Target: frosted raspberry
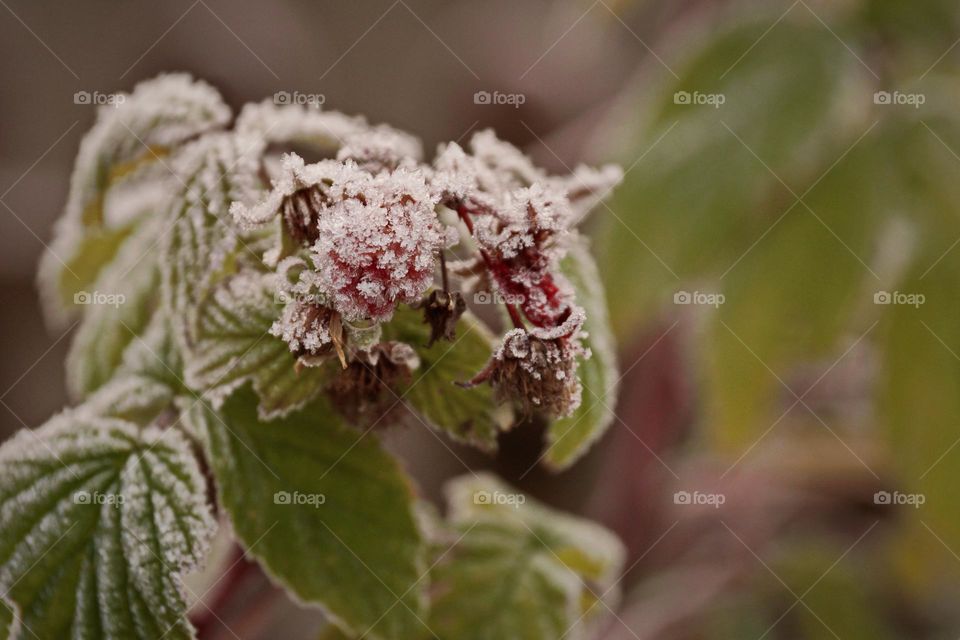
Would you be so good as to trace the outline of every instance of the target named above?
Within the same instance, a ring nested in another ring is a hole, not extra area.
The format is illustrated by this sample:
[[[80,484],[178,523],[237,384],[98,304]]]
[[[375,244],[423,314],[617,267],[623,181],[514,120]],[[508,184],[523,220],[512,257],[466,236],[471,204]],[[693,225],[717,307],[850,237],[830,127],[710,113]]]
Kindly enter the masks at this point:
[[[428,188],[421,170],[402,168],[372,176],[349,161],[344,166],[344,174],[327,188],[326,193],[332,203],[318,219],[318,238],[312,248],[313,260],[322,289],[330,295],[334,307],[348,320],[371,319],[375,321],[390,320],[397,303],[415,303],[433,283],[437,253],[455,240],[439,221],[434,210],[439,198]]]

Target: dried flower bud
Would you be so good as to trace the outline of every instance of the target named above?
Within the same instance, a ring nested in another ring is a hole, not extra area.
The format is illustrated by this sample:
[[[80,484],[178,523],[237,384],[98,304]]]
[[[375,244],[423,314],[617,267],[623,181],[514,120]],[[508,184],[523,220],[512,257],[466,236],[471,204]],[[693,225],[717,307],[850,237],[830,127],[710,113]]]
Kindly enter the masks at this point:
[[[377,344],[369,350],[355,352],[344,370],[333,380],[327,391],[330,398],[339,411],[355,424],[379,419],[394,408],[401,409],[401,404],[390,390],[399,382],[409,381],[413,371],[420,366],[419,358],[413,348],[402,342],[391,341]]]
[[[493,386],[498,402],[512,401],[520,405],[529,413],[539,411],[553,418],[569,416],[580,406],[582,387],[577,375],[578,358],[588,356],[580,343],[580,330],[585,317],[582,309],[576,308],[565,322],[552,330],[534,329],[513,329],[507,333],[485,369],[463,386],[472,386],[487,381]]]
[[[422,308],[424,312],[424,322],[430,326],[431,332],[427,347],[431,347],[436,341],[443,339],[453,342],[456,338],[456,324],[466,309],[466,304],[460,292],[451,292],[439,289],[433,291],[425,298],[418,303],[415,308]]]

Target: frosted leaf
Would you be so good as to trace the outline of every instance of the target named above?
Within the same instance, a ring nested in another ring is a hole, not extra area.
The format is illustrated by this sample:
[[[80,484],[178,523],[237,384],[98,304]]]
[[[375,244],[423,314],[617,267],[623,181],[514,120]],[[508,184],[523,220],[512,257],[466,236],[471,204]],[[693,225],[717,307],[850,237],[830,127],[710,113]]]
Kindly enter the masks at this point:
[[[404,640],[429,637],[423,625],[426,581],[422,538],[413,514],[414,495],[410,482],[394,457],[382,450],[374,433],[358,439],[359,431],[342,423],[332,408],[321,399],[305,410],[265,424],[257,419],[256,396],[247,387],[232,395],[217,413],[207,407],[193,417],[217,484],[218,503],[229,516],[238,539],[271,577],[305,606],[319,607],[337,625],[373,640]]]
[[[197,305],[223,277],[239,253],[253,253],[229,220],[228,210],[231,203],[252,201],[262,194],[258,172],[260,155],[263,150],[263,139],[254,136],[214,133],[186,146],[173,167],[178,177],[179,186],[171,214],[174,219],[171,230],[164,235],[162,246],[162,285],[164,302],[171,314],[178,342],[184,350],[190,345],[190,332],[195,328]]]
[[[77,402],[109,380],[120,364],[124,350],[137,334],[143,331],[155,311],[158,302],[156,294],[160,279],[159,254],[159,238],[162,232],[163,217],[155,217],[142,224],[121,248],[113,262],[103,269],[90,291],[80,294],[79,305],[84,311],[84,317],[72,341],[67,360],[67,384],[71,397]]]
[[[206,486],[187,443],[176,431],[142,430],[123,420],[93,417],[81,411],[61,414],[36,431],[22,431],[0,449],[0,583],[0,588],[22,610],[24,624],[40,638],[89,637],[116,639],[192,638],[192,630],[184,615],[185,607],[180,575],[197,567],[203,556],[215,526],[206,499]]]
[[[616,537],[603,527],[544,507],[487,473],[454,478],[446,487],[450,530],[434,542],[439,557],[431,576],[431,587],[435,594],[429,626],[440,636],[469,640],[493,637],[514,638],[518,640],[553,640],[557,638],[585,638],[584,629],[577,624],[593,593],[609,591],[621,572],[626,551]]]
[[[564,191],[573,211],[572,225],[578,224],[601,202],[609,197],[615,187],[619,185],[623,178],[623,171],[618,165],[606,165],[598,169],[591,168],[584,165],[578,165],[570,176],[558,177],[551,180],[556,187]]]
[[[168,154],[178,145],[206,131],[221,127],[229,120],[230,111],[213,88],[184,74],[169,74],[141,83],[116,106],[103,106],[98,111],[97,123],[84,137],[71,179],[70,191],[64,214],[57,224],[52,249],[45,253],[41,263],[39,282],[46,310],[52,319],[62,321],[69,310],[61,305],[71,300],[74,292],[88,286],[104,264],[108,263],[134,222],[112,215],[108,218],[103,207],[105,194],[111,186],[126,175],[142,176],[142,166]]]
[[[403,158],[418,163],[422,158],[422,148],[418,139],[411,135],[384,124],[370,125],[362,116],[350,116],[334,111],[326,111],[301,105],[277,105],[271,99],[260,103],[248,105],[240,112],[235,128],[240,133],[250,133],[262,136],[269,144],[277,146],[290,145],[304,145],[324,155],[335,156],[341,159],[353,159],[362,165],[368,161],[377,160],[377,168],[384,162],[394,168]]]
[[[411,379],[396,390],[406,405],[418,414],[424,424],[445,434],[454,440],[492,453],[497,447],[497,435],[512,425],[512,416],[508,407],[496,407],[490,387],[467,389],[451,383],[468,379],[485,364],[496,341],[490,330],[470,312],[464,313],[458,324],[458,337],[453,345],[439,341],[427,348],[431,328],[423,322],[421,311],[400,307],[391,322],[382,325],[383,340],[404,342],[416,347],[421,365]]]
[[[546,434],[547,448],[544,459],[547,464],[555,468],[566,468],[580,458],[603,434],[615,419],[613,410],[618,394],[619,378],[613,333],[609,323],[606,301],[600,276],[585,239],[579,238],[572,245],[568,256],[561,264],[561,268],[575,288],[577,301],[586,307],[586,317],[579,336],[583,351],[579,358],[578,375],[584,388],[579,407],[568,417],[557,420],[550,425]]]
[[[354,160],[363,170],[373,173],[393,170],[402,165],[412,169],[422,157],[422,148],[419,140],[408,134],[384,125],[380,125],[367,131],[346,136],[343,145],[337,153],[337,159],[341,161]]]
[[[260,398],[259,417],[266,420],[285,415],[299,408],[316,396],[339,366],[335,360],[327,366],[298,369],[297,360],[284,341],[270,334],[280,310],[276,293],[276,275],[245,273],[233,277],[218,287],[199,309],[197,326],[193,341],[185,356],[185,379],[191,388],[203,394],[217,407],[236,389],[249,380]]]

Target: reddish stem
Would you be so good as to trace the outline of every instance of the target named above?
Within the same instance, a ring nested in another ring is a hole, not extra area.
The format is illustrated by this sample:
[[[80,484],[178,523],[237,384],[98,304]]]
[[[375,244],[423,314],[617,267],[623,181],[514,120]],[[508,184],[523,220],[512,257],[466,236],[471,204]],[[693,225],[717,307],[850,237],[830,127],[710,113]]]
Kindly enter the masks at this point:
[[[514,304],[504,303],[510,318],[515,327],[521,329],[525,329],[526,325],[523,321],[519,311]],[[474,228],[470,214],[465,205],[461,203],[456,208],[459,217],[464,223],[469,233],[475,237],[474,232]],[[493,274],[493,262],[489,255],[483,248],[479,248],[479,253],[487,269],[488,273]]]

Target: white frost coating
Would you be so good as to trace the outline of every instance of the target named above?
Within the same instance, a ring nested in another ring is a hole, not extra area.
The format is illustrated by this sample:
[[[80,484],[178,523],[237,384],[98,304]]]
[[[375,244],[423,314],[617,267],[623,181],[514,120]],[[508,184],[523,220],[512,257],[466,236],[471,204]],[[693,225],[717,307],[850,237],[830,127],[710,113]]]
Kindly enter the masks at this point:
[[[348,161],[327,192],[333,203],[318,219],[319,236],[312,248],[313,261],[323,289],[330,294],[335,308],[348,320],[371,319],[375,321],[390,320],[397,302],[414,303],[432,285],[437,252],[456,241],[452,230],[443,227],[433,210],[440,200],[427,186],[423,171],[403,168],[371,176]]]
[[[244,250],[235,227],[231,223],[227,211],[231,202],[248,203],[263,195],[257,171],[264,143],[258,136],[220,133],[207,136],[185,147],[173,167],[178,178],[179,192],[171,214],[178,220],[163,238],[165,258],[161,263],[164,300],[170,308],[178,342],[184,349],[189,348],[196,321],[197,304],[235,252]]]
[[[422,148],[418,138],[384,124],[371,125],[362,116],[350,116],[334,111],[325,111],[301,105],[277,105],[269,99],[259,103],[245,106],[237,118],[236,129],[239,133],[250,133],[261,135],[269,144],[297,143],[309,145],[332,155],[342,151],[343,159],[350,158],[360,162],[387,154],[391,157],[408,158],[414,161],[420,161],[422,157]]]
[[[85,234],[85,227],[92,223],[96,229],[100,223],[83,220],[85,211],[94,205],[105,187],[104,178],[112,168],[141,159],[147,160],[205,131],[224,126],[230,118],[230,111],[213,87],[184,74],[167,74],[141,83],[117,106],[103,106],[98,111],[97,124],[84,136],[72,175],[69,195],[64,214],[56,225],[53,244],[43,257],[38,279],[48,317],[53,321],[63,322],[69,313],[61,307],[57,285],[63,269],[62,261],[70,261]]]
[[[239,204],[231,205],[231,213],[240,226],[253,229],[277,217],[285,200],[306,189],[315,189],[313,220],[298,219],[297,225],[315,224],[317,238],[311,249],[312,272],[302,271],[303,289],[315,287],[329,297],[330,304],[348,320],[371,319],[378,322],[390,319],[397,302],[415,302],[432,284],[437,251],[456,242],[456,232],[441,225],[434,210],[440,195],[427,185],[425,172],[418,168],[401,167],[373,175],[349,159],[344,162],[329,160],[307,165],[296,153],[284,156],[282,171],[268,196],[252,208]],[[303,310],[293,309],[286,312],[300,317]]]
[[[177,432],[148,428],[143,431],[122,420],[94,417],[85,411],[69,411],[55,417],[37,431],[23,430],[0,449],[0,474],[5,479],[0,489],[0,530],[8,533],[0,546],[0,588],[29,616],[44,617],[46,607],[65,605],[62,601],[49,604],[35,598],[53,587],[49,581],[66,579],[57,573],[63,553],[84,554],[93,550],[97,585],[92,585],[83,574],[73,585],[78,605],[92,598],[99,604],[94,611],[77,605],[72,626],[77,630],[107,625],[105,638],[129,637],[133,630],[125,627],[121,619],[86,619],[103,611],[137,609],[129,600],[132,586],[151,617],[149,625],[165,629],[177,624],[183,633],[188,629],[182,618],[184,600],[179,581],[180,574],[196,567],[203,557],[215,527],[206,499],[206,486],[187,443]],[[48,580],[38,593],[34,590],[38,580]],[[20,580],[29,571],[32,581]]]

